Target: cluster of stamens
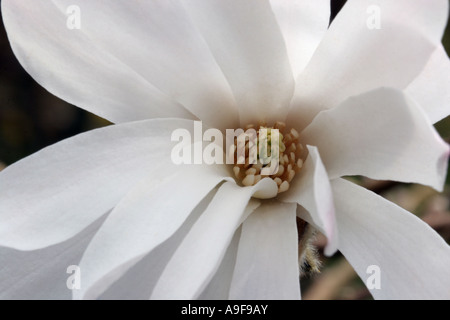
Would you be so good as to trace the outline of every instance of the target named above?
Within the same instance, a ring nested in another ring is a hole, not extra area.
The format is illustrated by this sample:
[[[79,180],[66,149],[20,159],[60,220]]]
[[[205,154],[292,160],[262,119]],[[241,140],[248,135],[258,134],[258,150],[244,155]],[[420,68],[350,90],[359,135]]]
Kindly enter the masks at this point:
[[[303,165],[304,148],[299,142],[299,133],[294,129],[286,130],[286,125],[282,122],[276,122],[273,127],[269,127],[263,122],[257,127],[251,124],[246,126],[243,135],[250,129],[255,129],[258,143],[256,144],[249,140],[245,140],[239,139],[239,136],[235,138],[234,144],[228,152],[234,156],[235,163],[233,170],[236,178],[245,186],[252,186],[258,183],[262,179],[268,177],[274,180],[278,187],[278,194],[288,190],[291,182],[296,174],[300,171]],[[271,129],[278,129],[279,134],[277,150],[279,155],[277,159],[275,168],[271,168],[276,173],[267,175],[267,168],[272,165],[263,159],[269,155],[263,155],[259,151],[257,161],[250,159],[251,152],[252,148],[256,148],[260,151],[258,144],[262,141],[267,141],[271,150]],[[245,143],[245,154],[236,154],[235,151],[242,147],[241,143]],[[261,129],[268,129],[262,131]]]

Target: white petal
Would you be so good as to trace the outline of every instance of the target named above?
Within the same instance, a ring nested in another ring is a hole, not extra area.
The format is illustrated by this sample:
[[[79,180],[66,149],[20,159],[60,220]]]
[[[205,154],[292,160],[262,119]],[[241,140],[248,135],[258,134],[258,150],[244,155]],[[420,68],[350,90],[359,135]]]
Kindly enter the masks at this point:
[[[128,193],[113,210],[106,221],[91,242],[83,256],[80,266],[84,271],[83,288],[74,292],[74,298],[79,299],[83,298],[95,299],[130,268],[141,258],[172,236],[181,226],[192,211],[211,190],[226,177],[227,173],[224,167],[191,165],[175,167],[171,172],[156,173],[147,178]],[[97,282],[101,282],[94,290],[90,290]],[[114,248],[108,251],[104,248]],[[89,296],[83,296],[89,291]]]
[[[154,249],[135,265],[124,275],[103,293],[98,299],[121,299],[144,300],[148,299],[157,281],[169,260],[192,227],[195,222],[204,211],[213,198],[218,188],[211,191],[194,210],[176,233],[163,243]],[[233,244],[239,239],[240,231],[238,230],[235,235],[232,242],[228,248],[227,253],[218,271],[200,298],[211,299],[220,299],[228,297],[228,290],[231,279],[231,275],[228,276],[228,282],[226,274],[230,272],[227,267],[231,261],[227,261],[227,259],[233,260],[237,250],[237,245]],[[246,210],[252,211],[257,206],[259,202],[255,200],[251,200]],[[92,289],[97,290],[96,286],[103,284],[99,283]],[[234,262],[230,270],[232,274]],[[204,297],[205,293],[209,296]],[[90,293],[87,294],[92,297]]]
[[[284,41],[268,0],[252,0],[248,1],[236,0],[223,1],[219,0],[183,0],[186,8],[206,40],[213,54],[229,82],[239,108],[241,125],[245,125],[260,120],[266,120],[270,121],[278,117],[286,111],[293,92],[294,82]]]
[[[409,84],[405,91],[409,95],[423,108],[433,123],[437,122],[450,114],[450,60],[445,50],[441,44],[436,49],[422,72],[413,82]]]
[[[227,300],[229,296],[229,292],[235,264],[240,237],[241,229],[239,228],[235,233],[232,240],[218,269],[216,273],[207,286],[198,298],[198,300]]]
[[[299,266],[298,261],[298,238],[296,222],[296,204],[291,204],[276,202],[269,202],[263,204],[250,215],[243,223],[234,272],[230,290],[230,299],[236,300],[251,299],[249,300],[283,299],[300,300]]]
[[[432,53],[439,44],[444,30],[448,13],[448,0],[396,0],[375,0],[371,1],[349,0],[331,25],[329,30],[315,52],[309,64],[297,79],[295,95],[289,117],[290,125],[300,130],[310,123],[316,114],[322,110],[335,107],[349,97],[383,86],[397,88],[403,90],[422,70]],[[380,29],[369,28],[378,11],[380,15]]]
[[[227,182],[222,185],[211,203],[192,228],[169,262],[161,276],[152,294],[151,299],[190,299],[197,298],[206,287],[217,271],[234,234],[245,214],[249,212],[245,210],[251,196],[258,190],[269,188],[276,191],[277,187],[271,178],[261,180],[256,186],[240,188],[233,182]]]
[[[375,299],[450,299],[450,248],[440,236],[424,222],[412,214],[367,190],[342,179],[336,179],[332,183],[337,213],[338,228],[340,235],[340,243],[339,248],[355,269],[365,283],[371,283],[372,279],[368,279],[374,272],[367,273],[367,268],[372,265],[377,265],[380,269],[381,288],[370,290]]]
[[[423,110],[401,92],[394,89],[383,88],[349,99],[336,108],[320,113],[308,127],[302,133],[300,139],[308,144],[317,146],[328,173],[331,179],[347,175],[363,175],[375,179],[419,183],[431,186],[436,189],[442,190],[446,175],[449,147],[440,137],[428,119]]]
[[[278,23],[281,29],[286,45],[293,73],[295,79],[308,63],[328,28],[330,16],[330,0],[316,0],[312,1],[308,0],[270,0],[271,5]]]
[[[80,10],[81,29],[70,30],[67,25],[73,17],[67,10],[75,3],[70,0],[40,1],[31,0],[17,1],[4,0],[2,4],[3,17],[14,52],[25,69],[42,85],[52,93],[67,101],[115,122],[122,122],[153,117],[193,117],[190,113],[216,127],[222,124],[228,128],[237,121],[237,114],[229,86],[201,36],[192,25],[179,1],[136,1],[131,5],[116,0],[105,2],[101,1],[79,0],[75,2]]]
[[[328,255],[332,255],[337,250],[338,242],[338,235],[336,227],[334,203],[333,202],[333,196],[327,172],[320,158],[319,152],[317,147],[307,146],[309,154],[301,170],[293,180],[290,188],[285,194],[281,194],[279,200],[285,202],[297,203],[306,209],[309,213],[308,222],[312,224],[327,236],[328,242],[324,252]]]
[[[241,227],[236,232],[216,273],[206,288],[198,298],[198,299],[209,300],[225,300],[229,298],[229,293],[231,282],[233,275],[241,233]],[[260,201],[255,199],[251,199],[248,204],[243,215],[243,218],[248,216],[261,205]]]
[[[157,172],[164,172],[172,166],[170,155],[174,142],[170,142],[171,133],[178,127],[193,131],[193,122],[188,120],[160,120],[157,119],[111,126],[81,134],[44,149],[8,167],[0,173],[0,245],[25,250],[31,250],[51,245],[65,240],[75,235],[117,204],[128,191],[145,176]]]
[[[115,282],[103,293],[97,298],[93,293],[103,291],[98,287],[105,288],[103,281],[109,281],[107,277],[96,283],[89,289],[85,297],[94,298],[104,300],[130,299],[147,300],[149,297],[157,281],[169,260],[173,254],[185,237],[195,222],[204,211],[213,198],[217,191],[218,187],[216,187],[201,201],[178,230],[167,240],[158,246],[139,261],[124,274],[119,268],[109,274],[111,278],[120,278]],[[116,277],[115,272],[121,274]]]
[[[72,295],[72,290],[68,288],[67,283],[68,278],[74,275],[74,271],[69,269],[68,273],[68,266],[78,266],[84,251],[95,233],[104,221],[103,217],[74,237],[60,244],[43,249],[32,251],[21,251],[4,247],[0,247],[0,300],[11,299],[71,299]],[[84,274],[80,272],[81,280]]]

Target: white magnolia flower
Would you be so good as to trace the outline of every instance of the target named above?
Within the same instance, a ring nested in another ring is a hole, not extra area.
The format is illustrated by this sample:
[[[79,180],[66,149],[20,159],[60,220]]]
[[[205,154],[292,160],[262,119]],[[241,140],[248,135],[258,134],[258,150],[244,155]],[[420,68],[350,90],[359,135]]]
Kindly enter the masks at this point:
[[[440,42],[448,13],[448,0],[349,0],[328,29],[329,1],[319,0],[185,0],[149,1],[36,0],[2,0],[2,14],[12,47],[21,64],[40,84],[57,96],[117,124],[82,134],[49,147],[5,169],[0,175],[0,298],[68,298],[72,293],[66,286],[68,265],[81,266],[81,289],[72,291],[75,298],[211,298],[300,299],[297,216],[324,233],[328,239],[326,254],[341,250],[363,280],[369,265],[378,265],[382,273],[381,289],[370,290],[375,298],[450,298],[450,248],[440,236],[417,217],[369,191],[340,177],[351,175],[425,184],[442,191],[449,150],[431,124],[450,114],[450,64]],[[299,142],[308,149],[308,156],[286,192],[277,195],[278,184],[269,177],[248,188],[233,179],[232,165],[174,165],[171,161],[171,133],[180,127],[193,131],[193,120],[200,120],[207,126],[224,130],[264,121],[270,124],[280,120],[300,132]],[[67,28],[67,8],[75,2],[80,9],[80,29]],[[370,4],[381,10],[380,28],[369,28]]]

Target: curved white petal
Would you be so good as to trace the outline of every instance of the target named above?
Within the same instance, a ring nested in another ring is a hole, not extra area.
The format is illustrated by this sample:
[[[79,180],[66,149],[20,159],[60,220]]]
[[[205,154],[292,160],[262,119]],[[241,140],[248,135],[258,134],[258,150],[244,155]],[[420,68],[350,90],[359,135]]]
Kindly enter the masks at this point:
[[[183,7],[177,0],[159,1],[135,1],[131,4],[116,0],[106,2],[102,1],[79,0],[75,3],[70,0],[26,0],[22,1],[4,0],[2,4],[2,12],[9,38],[16,56],[27,71],[42,85],[52,93],[67,101],[115,122],[122,122],[155,117],[196,117],[215,127],[233,127],[237,122],[237,113],[229,86],[201,36],[189,20]],[[80,18],[80,29],[68,28],[74,18],[73,4],[79,8]]]
[[[442,190],[446,175],[449,147],[440,137],[430,122],[423,110],[401,92],[395,89],[383,88],[359,96],[350,98],[336,108],[322,112],[314,120],[302,133],[300,139],[305,143],[318,147],[324,164],[331,179],[347,175],[363,175],[375,179],[419,183],[431,186],[438,190]]]
[[[252,123],[262,120],[272,121],[279,118],[281,112],[284,116],[293,93],[294,81],[290,65],[282,35],[270,6],[269,0],[251,0],[247,1],[235,0],[183,0],[187,10],[203,35],[229,83],[236,99],[239,109],[241,125]]]
[[[296,222],[296,204],[291,204],[276,202],[268,202],[261,205],[244,221],[231,285],[229,298],[235,300],[287,299],[296,300],[300,299],[299,267],[298,260],[298,238]]]
[[[215,187],[195,208],[181,226],[172,236],[143,257],[131,262],[132,267],[127,270],[125,274],[122,272],[121,267],[117,268],[106,277],[92,285],[86,293],[85,298],[93,298],[103,300],[131,299],[132,300],[147,300],[166,265],[187,234],[214,197],[219,187]],[[110,284],[106,291],[102,291]],[[110,283],[118,278],[113,284]],[[109,276],[113,279],[111,282]],[[104,284],[105,280],[108,284]],[[119,273],[116,276],[115,272]]]
[[[218,269],[214,276],[198,298],[198,300],[226,300],[229,296],[229,292],[235,264],[241,231],[240,227],[235,233],[232,240]]]
[[[236,262],[237,252],[241,234],[241,227],[236,232],[216,273],[207,286],[198,298],[201,300],[227,300],[229,297],[229,292]],[[250,199],[243,215],[243,219],[247,217],[255,211],[260,206],[261,202],[255,199]]]
[[[127,192],[145,176],[157,172],[170,172],[172,164],[171,159],[171,150],[175,143],[170,141],[171,135],[175,129],[182,128],[193,131],[193,121],[176,119],[155,119],[131,123],[111,126],[81,134],[46,148],[8,167],[0,173],[0,245],[25,250],[31,250],[48,246],[65,240],[75,235],[106,212],[114,207]]]
[[[76,279],[74,271],[68,267],[73,266],[78,266],[84,251],[95,233],[104,221],[104,216],[96,221],[74,237],[62,243],[46,248],[33,251],[20,251],[12,248],[0,247],[0,299],[3,300],[27,299],[25,300],[36,299],[40,300],[47,299],[57,300],[64,299],[71,299],[72,295],[72,290],[67,287],[67,280],[71,284],[70,278]],[[85,273],[80,273],[80,281]]]
[[[195,222],[204,211],[214,196],[218,188],[217,187],[196,207],[183,224],[167,241],[158,246],[144,257],[123,275],[102,294],[97,298],[103,300],[119,299],[144,300],[148,299],[157,281],[169,260],[183,240]],[[238,230],[235,235],[232,242],[229,247],[222,263],[218,271],[199,299],[220,299],[228,297],[228,291],[227,287],[231,281],[231,275],[227,278],[226,273],[230,272],[228,265],[233,261],[225,261],[229,258],[233,260],[237,250],[237,242],[239,238],[240,231]],[[259,203],[255,200],[251,200],[246,210],[252,211]],[[97,290],[96,286],[102,283],[98,283],[86,294],[92,298],[91,290]],[[233,267],[231,267],[231,272],[233,271]]]
[[[252,195],[259,190],[269,189],[276,194],[278,186],[271,179],[267,178],[252,187],[239,187],[233,182],[225,182],[221,187],[214,198],[205,211],[196,222],[171,259],[164,270],[152,294],[150,299],[190,299],[197,298],[207,286],[217,271],[236,230],[249,212],[245,209]]]
[[[380,267],[380,288],[370,290],[375,299],[450,299],[450,248],[440,236],[424,222],[412,214],[379,196],[365,189],[343,179],[337,179],[331,182],[335,198],[338,228],[340,235],[339,249],[349,261],[363,281],[372,285],[376,284],[374,278],[368,278],[374,276],[375,269],[367,271],[369,266],[374,265]]]
[[[295,79],[305,67],[325,34],[329,24],[330,14],[330,0],[298,0],[294,1],[290,0],[270,0],[271,5],[285,41],[290,62]]]
[[[155,173],[148,177],[131,190],[116,206],[91,242],[83,256],[80,266],[84,271],[83,288],[74,292],[74,298],[79,299],[83,298],[95,299],[141,258],[172,236],[181,226],[192,211],[209,192],[228,175],[224,166],[211,166],[187,165],[173,168],[170,172]],[[97,281],[102,283],[89,292],[89,296],[84,296]],[[114,248],[106,251],[105,248]]]
[[[301,170],[296,176],[292,182],[289,190],[285,193],[280,195],[279,199],[284,202],[297,203],[306,209],[309,214],[310,222],[321,231],[327,237],[328,241],[327,245],[325,249],[325,254],[331,255],[337,250],[338,242],[338,235],[336,227],[334,203],[333,202],[333,196],[327,172],[320,158],[319,152],[317,148],[312,146],[307,146],[309,154]]]
[[[405,92],[413,98],[425,111],[433,123],[437,122],[450,114],[450,60],[445,50],[441,44],[435,50],[421,74],[411,83],[406,87]]]
[[[439,45],[447,19],[448,11],[448,0],[396,0],[377,0],[371,1],[349,0],[333,22],[309,63],[297,80],[295,95],[289,116],[289,124],[301,130],[309,124],[318,112],[335,107],[349,97],[383,86],[404,89],[421,72],[435,48]]]

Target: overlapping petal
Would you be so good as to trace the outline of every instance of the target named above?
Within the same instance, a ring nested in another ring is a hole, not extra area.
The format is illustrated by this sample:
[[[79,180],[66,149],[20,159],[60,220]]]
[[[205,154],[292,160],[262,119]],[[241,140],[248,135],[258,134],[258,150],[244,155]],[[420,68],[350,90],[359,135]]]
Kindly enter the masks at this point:
[[[147,178],[129,192],[116,206],[91,242],[83,256],[80,266],[84,271],[83,288],[74,292],[74,297],[81,298],[90,290],[88,298],[96,298],[138,261],[149,252],[168,239],[181,227],[192,211],[213,188],[229,175],[223,166],[192,165],[188,166],[180,166],[168,172],[157,173]],[[90,288],[97,282],[101,282],[94,290]],[[104,248],[114,248],[109,250]]]
[[[174,129],[182,128],[193,131],[193,122],[189,120],[169,119],[155,119],[112,126],[84,133],[46,148],[10,166],[0,173],[0,245],[25,250],[31,250],[48,246],[65,240],[72,237],[115,206],[129,190],[146,176],[159,173],[168,173],[172,170],[171,153],[174,143],[169,140]]]
[[[204,300],[224,300],[229,299],[230,293],[230,288],[236,261],[237,253],[241,235],[241,227],[236,232],[217,271],[214,276],[200,296],[197,298]],[[255,211],[260,206],[261,202],[255,199],[251,199],[248,204],[243,215],[243,218],[247,217]]]
[[[327,236],[328,242],[324,252],[328,255],[332,255],[337,250],[338,242],[338,233],[336,228],[335,211],[333,201],[333,196],[327,172],[320,158],[319,152],[317,147],[307,146],[309,154],[300,172],[292,182],[290,189],[284,194],[280,194],[280,201],[299,204],[308,211],[309,217],[301,217],[311,223]]]
[[[372,295],[377,299],[450,299],[450,248],[440,236],[424,222],[412,214],[379,196],[365,189],[343,179],[337,179],[332,182],[338,227],[340,235],[339,249],[345,256],[365,283],[374,272],[367,268],[372,265],[379,267],[380,288],[373,287],[369,288]]]
[[[433,123],[434,123],[446,117],[450,114],[450,60],[445,50],[441,44],[436,49],[430,58],[424,69],[418,77],[413,82],[409,84],[405,90],[406,93],[419,103],[419,104],[425,111]]]
[[[277,184],[268,178],[261,180],[256,186],[243,188],[238,186],[233,182],[225,182],[221,187],[212,201],[194,225],[166,266],[152,294],[151,299],[190,299],[197,298],[207,286],[217,271],[236,230],[242,222],[247,211],[245,209],[251,197],[257,192],[262,190],[277,195]]]
[[[119,299],[124,299],[147,300],[165,267],[176,250],[180,245],[194,224],[208,206],[218,190],[217,186],[203,199],[189,215],[178,230],[165,241],[152,250],[138,261],[131,261],[130,265],[134,265],[124,273],[122,268],[117,268],[99,281],[90,284],[90,288],[85,290],[84,299],[98,299],[102,300]],[[113,283],[115,278],[120,278]],[[108,289],[103,292],[104,288]],[[114,273],[118,272],[118,276]]]
[[[349,97],[384,86],[403,90],[417,77],[425,66],[434,50],[438,47],[446,24],[448,13],[448,0],[396,0],[379,0],[369,1],[349,0],[335,19],[307,66],[297,79],[295,95],[288,119],[291,126],[301,129],[305,128],[320,111],[336,107]]]
[[[293,92],[294,82],[285,44],[280,30],[268,0],[251,0],[247,1],[235,0],[183,0],[187,10],[204,37],[211,51],[228,81],[233,92],[239,109],[241,125],[266,121],[285,115]]]
[[[243,224],[230,290],[229,298],[234,300],[259,299],[285,299],[296,300],[300,298],[298,252],[298,239],[296,223],[296,204],[290,203],[269,202],[263,204],[248,217]]]
[[[125,297],[131,290],[135,296],[159,299],[225,298],[248,299],[300,299],[296,211],[297,203],[309,212],[301,217],[321,230],[329,239],[325,254],[332,254],[338,246],[364,281],[369,264],[381,267],[382,287],[371,291],[375,298],[450,298],[450,247],[429,227],[418,218],[383,199],[339,177],[347,175],[364,175],[373,178],[423,183],[442,190],[450,150],[431,125],[449,114],[447,90],[449,62],[440,42],[448,11],[447,0],[373,0],[370,4],[357,0],[349,0],[324,37],[330,11],[326,1],[242,0],[192,0],[142,1],[129,5],[117,0],[107,2],[78,0],[81,11],[81,30],[66,27],[71,0],[2,0],[2,12],[13,50],[24,68],[51,93],[114,122],[163,117],[197,118],[218,129],[232,128],[252,122],[277,120],[287,115],[291,126],[304,130],[300,138],[310,151],[303,168],[279,202],[251,200],[252,196],[269,199],[277,194],[276,182],[265,178],[255,186],[242,188],[231,182],[225,167],[199,166],[177,167],[169,160],[173,144],[168,139],[175,128],[192,129],[192,120],[147,120],[99,129],[56,144],[9,167],[0,174],[0,258],[13,257],[0,267],[0,280],[4,296],[18,297],[27,280],[40,284],[28,293],[34,297],[53,297],[52,293],[64,295],[62,284],[45,283],[53,272],[64,272],[65,264],[76,263],[89,243],[80,264],[84,274],[82,291],[75,291],[74,298]],[[370,14],[380,13],[380,27],[369,27]],[[57,263],[29,262],[38,255]],[[19,265],[11,280],[1,276]],[[288,111],[294,88],[293,74],[297,79],[295,96]],[[34,277],[33,267],[43,271],[41,277]],[[44,288],[52,291],[46,296],[35,290]],[[100,218],[112,209],[105,223]],[[222,180],[229,180],[212,191]],[[17,250],[36,250],[25,254]]]
[[[446,175],[449,147],[441,138],[432,125],[423,110],[414,102],[397,89],[382,88],[347,100],[338,107],[321,113],[313,121],[302,133],[300,138],[304,143],[317,146],[324,164],[331,179],[347,175],[363,175],[375,179],[419,183],[431,186],[438,190],[442,190]]]
[[[285,41],[288,54],[294,78],[296,78],[308,63],[328,28],[330,17],[330,0],[298,0],[294,1],[290,0],[269,0]]]
[[[134,1],[132,5],[116,0],[106,2],[102,1],[78,0],[76,4],[80,11],[80,29],[70,29],[66,26],[72,12],[67,10],[75,3],[70,0],[6,1],[2,2],[2,13],[10,41],[16,56],[27,71],[45,88],[62,99],[115,122],[123,122],[158,117],[196,117],[215,127],[232,128],[236,123],[238,114],[227,82],[204,40],[187,15],[182,5],[177,0],[159,1]]]
[[[71,299],[72,295],[72,291],[67,285],[67,281],[80,275],[80,278],[74,281],[82,280],[83,273],[74,274],[75,270],[70,269],[69,266],[78,266],[84,251],[95,233],[103,222],[106,215],[99,219],[78,234],[74,237],[62,243],[42,249],[31,251],[22,251],[5,247],[0,247],[0,299],[16,299],[20,300],[25,299],[51,299],[55,300],[64,299]]]

